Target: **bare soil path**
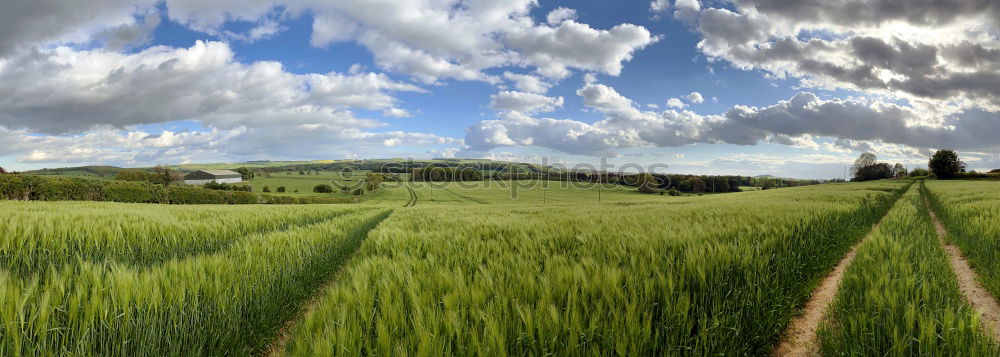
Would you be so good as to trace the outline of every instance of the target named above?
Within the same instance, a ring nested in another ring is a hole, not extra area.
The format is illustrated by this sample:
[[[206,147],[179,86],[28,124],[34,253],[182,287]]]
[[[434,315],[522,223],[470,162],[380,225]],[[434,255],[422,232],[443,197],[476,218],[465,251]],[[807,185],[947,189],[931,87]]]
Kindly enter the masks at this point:
[[[771,355],[775,357],[791,357],[814,356],[819,355],[819,343],[817,333],[819,327],[836,296],[847,268],[853,261],[856,255],[858,247],[881,225],[881,220],[873,226],[871,231],[844,256],[813,292],[804,307],[800,315],[793,317],[778,343],[772,350]]]
[[[936,230],[937,236],[940,243],[944,248],[949,258],[952,268],[956,275],[961,293],[977,312],[981,314],[980,319],[982,326],[987,334],[991,335],[996,341],[1000,342],[1000,305],[996,300],[979,282],[978,275],[971,267],[957,246],[949,243],[945,240],[948,232],[939,219],[925,196],[924,201]]]

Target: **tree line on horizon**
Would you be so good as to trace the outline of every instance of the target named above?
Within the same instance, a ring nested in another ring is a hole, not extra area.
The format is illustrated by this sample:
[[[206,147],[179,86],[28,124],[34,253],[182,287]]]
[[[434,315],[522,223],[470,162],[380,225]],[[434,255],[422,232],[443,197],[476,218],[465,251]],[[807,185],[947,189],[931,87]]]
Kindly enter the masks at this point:
[[[974,171],[967,171],[967,166],[965,162],[961,161],[958,155],[954,150],[942,149],[936,151],[928,160],[928,169],[917,168],[908,172],[903,164],[897,163],[891,166],[885,162],[878,162],[875,154],[868,152],[861,154],[852,167],[852,180],[856,182],[892,178],[907,177],[923,177],[932,175],[939,179],[960,179],[993,178],[1000,174],[1000,169],[995,169],[987,173],[981,173]]]

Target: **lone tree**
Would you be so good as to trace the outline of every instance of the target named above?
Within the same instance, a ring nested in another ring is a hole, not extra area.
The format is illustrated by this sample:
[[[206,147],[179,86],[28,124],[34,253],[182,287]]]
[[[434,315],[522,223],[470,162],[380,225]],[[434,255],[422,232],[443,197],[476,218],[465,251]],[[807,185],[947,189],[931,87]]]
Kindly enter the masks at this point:
[[[241,177],[243,181],[250,181],[255,177],[255,173],[251,170],[248,168],[244,167],[240,167],[235,170],[237,173],[241,174]]]
[[[0,167],[0,174],[5,174],[8,172],[2,167]]]
[[[852,166],[851,170],[854,178],[859,178],[859,172],[865,167],[869,166],[874,165],[877,161],[875,154],[867,152],[860,155],[859,157]]]
[[[931,172],[940,179],[947,179],[954,178],[959,173],[964,171],[964,164],[959,159],[957,154],[952,150],[938,150],[931,158],[928,166]]]
[[[153,168],[153,174],[158,177],[163,186],[169,186],[171,182],[183,180],[183,176],[178,173],[171,170],[167,167],[162,165],[159,165]]]
[[[367,173],[365,181],[365,187],[367,191],[376,191],[381,188],[381,186],[384,180],[384,176],[380,174],[374,173]]]
[[[852,167],[853,176],[852,181],[862,181],[875,180],[889,178],[894,176],[894,169],[886,163],[878,163],[876,156],[872,153],[866,153],[861,154]]]

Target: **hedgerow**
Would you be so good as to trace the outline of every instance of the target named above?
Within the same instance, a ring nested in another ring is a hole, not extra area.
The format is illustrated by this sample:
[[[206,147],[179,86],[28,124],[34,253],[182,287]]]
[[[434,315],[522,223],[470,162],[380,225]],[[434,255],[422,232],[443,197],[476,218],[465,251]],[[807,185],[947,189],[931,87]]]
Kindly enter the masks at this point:
[[[8,175],[0,175],[0,199],[15,200],[60,201],[101,201],[131,203],[194,204],[333,204],[358,202],[358,198],[344,197],[322,198],[277,196],[241,191],[219,191],[190,186],[164,186],[138,181],[115,181],[76,177],[48,177],[29,175]]]

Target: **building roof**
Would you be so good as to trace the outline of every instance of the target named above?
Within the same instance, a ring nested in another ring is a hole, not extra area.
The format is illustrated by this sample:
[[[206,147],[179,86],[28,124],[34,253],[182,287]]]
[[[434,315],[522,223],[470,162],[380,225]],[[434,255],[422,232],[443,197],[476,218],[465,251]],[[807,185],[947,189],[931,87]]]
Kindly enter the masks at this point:
[[[194,180],[203,179],[201,180],[210,179],[237,178],[242,178],[241,174],[233,171],[227,170],[199,170],[186,175],[185,174],[185,179],[190,179]]]
[[[241,174],[233,171],[227,170],[198,170],[215,176],[221,176],[240,175],[241,177]]]

